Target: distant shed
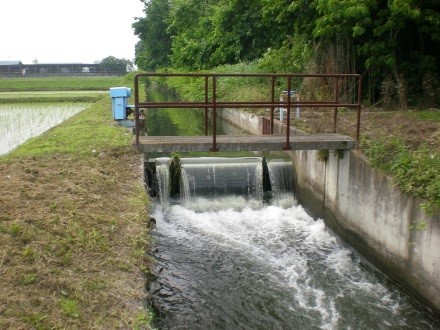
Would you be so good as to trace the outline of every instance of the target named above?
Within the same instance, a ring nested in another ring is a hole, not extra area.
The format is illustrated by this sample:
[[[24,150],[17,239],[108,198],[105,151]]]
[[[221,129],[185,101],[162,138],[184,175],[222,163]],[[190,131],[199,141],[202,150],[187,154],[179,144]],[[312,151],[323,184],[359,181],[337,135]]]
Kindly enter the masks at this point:
[[[0,76],[5,75],[23,75],[23,63],[20,61],[0,61]]]
[[[126,64],[102,65],[99,63],[42,63],[24,64],[20,61],[0,61],[0,76],[48,76],[55,75],[53,76],[86,75],[123,75],[127,73]]]

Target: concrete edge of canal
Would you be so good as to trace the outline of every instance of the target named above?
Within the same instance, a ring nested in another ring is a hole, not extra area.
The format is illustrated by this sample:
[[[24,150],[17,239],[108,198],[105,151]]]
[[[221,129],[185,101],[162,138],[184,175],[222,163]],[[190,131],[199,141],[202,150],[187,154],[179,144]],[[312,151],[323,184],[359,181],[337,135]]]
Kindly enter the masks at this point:
[[[402,193],[392,182],[391,178],[380,171],[371,168],[366,160],[355,151],[345,150],[342,156],[331,152],[326,162],[320,161],[316,150],[288,151],[293,160],[297,174],[298,194],[299,201],[313,216],[324,219],[329,227],[354,248],[391,278],[411,292],[427,302],[440,315],[440,216],[427,216],[421,208],[423,200]],[[232,123],[253,134],[261,134],[262,117],[234,109],[223,109],[219,114],[223,119]],[[284,132],[283,126],[279,122],[274,128],[274,133],[279,134]]]

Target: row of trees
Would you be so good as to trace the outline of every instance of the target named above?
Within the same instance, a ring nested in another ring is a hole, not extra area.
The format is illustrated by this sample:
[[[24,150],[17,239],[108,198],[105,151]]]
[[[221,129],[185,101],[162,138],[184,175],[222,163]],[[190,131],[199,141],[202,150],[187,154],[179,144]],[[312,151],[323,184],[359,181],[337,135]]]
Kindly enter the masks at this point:
[[[140,40],[136,48],[136,63],[140,69],[151,71],[166,67],[191,71],[212,69],[220,65],[256,61],[260,70],[275,72],[360,73],[364,76],[366,95],[371,101],[396,96],[402,106],[406,105],[408,95],[423,96],[426,102],[438,102],[438,87],[440,65],[440,0],[203,0],[151,0],[145,3],[145,17],[137,19],[133,26]]]
[[[124,74],[134,69],[132,61],[129,60],[124,58],[117,58],[113,56],[109,56],[102,59],[99,64],[103,71],[103,72],[114,73]]]

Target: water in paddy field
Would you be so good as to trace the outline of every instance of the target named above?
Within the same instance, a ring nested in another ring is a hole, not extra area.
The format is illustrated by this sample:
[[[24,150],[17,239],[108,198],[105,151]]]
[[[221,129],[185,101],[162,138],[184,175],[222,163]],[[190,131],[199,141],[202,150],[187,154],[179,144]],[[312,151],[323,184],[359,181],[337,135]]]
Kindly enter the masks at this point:
[[[327,228],[322,220],[310,217],[296,201],[293,191],[293,169],[291,163],[280,160],[267,160],[267,168],[262,157],[248,157],[240,159],[181,159],[180,195],[170,199],[169,174],[166,159],[159,160],[157,165],[159,196],[152,215],[156,220],[156,227],[153,231],[157,278],[150,286],[152,301],[159,313],[158,328],[163,329],[440,329],[440,321],[429,309],[407,294],[349,247]],[[270,183],[263,184],[267,175]]]
[[[20,104],[0,105],[0,155],[5,154],[12,150],[30,138],[38,136],[46,131],[85,109],[88,104],[84,103],[66,104]]]

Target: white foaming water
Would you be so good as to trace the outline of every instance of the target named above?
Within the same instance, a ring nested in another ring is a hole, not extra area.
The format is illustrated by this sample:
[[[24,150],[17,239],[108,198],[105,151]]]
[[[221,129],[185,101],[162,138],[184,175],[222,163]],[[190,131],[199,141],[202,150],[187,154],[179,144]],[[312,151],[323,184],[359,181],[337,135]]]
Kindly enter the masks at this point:
[[[176,309],[167,326],[171,328],[184,319],[187,325],[213,326],[206,319],[220,320],[217,325],[239,324],[244,328],[254,323],[259,329],[265,324],[278,328],[292,327],[329,329],[346,328],[377,328],[411,324],[404,315],[413,307],[387,286],[388,281],[378,274],[375,269],[348,248],[327,228],[322,220],[315,220],[308,215],[301,206],[282,207],[270,206],[253,209],[246,207],[233,208],[233,202],[213,211],[209,203],[206,210],[201,202],[195,210],[177,204],[165,209],[158,205],[153,215],[157,221],[156,231],[159,250],[172,245],[176,252],[168,251],[160,258],[167,294],[175,290],[177,296],[184,296],[179,303],[173,302],[173,308],[180,303],[185,311],[181,316]],[[207,304],[217,311],[213,312],[207,310]],[[203,315],[199,319],[191,314]],[[272,320],[265,315],[275,315]],[[210,300],[212,294],[217,300]],[[169,271],[173,276],[167,278]],[[177,266],[170,266],[174,261]],[[196,306],[203,301],[202,306]],[[232,289],[228,289],[232,282]]]
[[[209,198],[203,197],[199,197],[185,198],[184,203],[185,207],[196,212],[201,212],[216,211],[225,209],[225,207],[235,210],[242,210],[246,208],[258,209],[262,207],[263,203],[261,199],[249,199],[243,196],[221,196],[223,197]]]

